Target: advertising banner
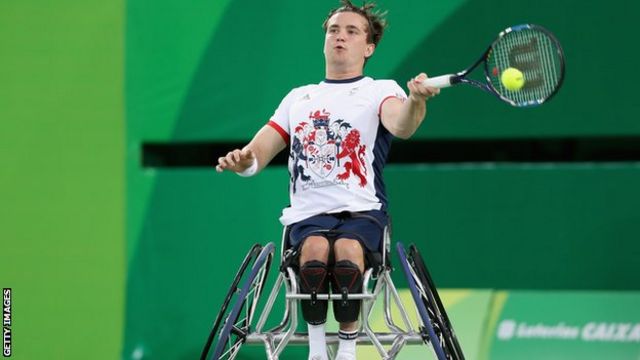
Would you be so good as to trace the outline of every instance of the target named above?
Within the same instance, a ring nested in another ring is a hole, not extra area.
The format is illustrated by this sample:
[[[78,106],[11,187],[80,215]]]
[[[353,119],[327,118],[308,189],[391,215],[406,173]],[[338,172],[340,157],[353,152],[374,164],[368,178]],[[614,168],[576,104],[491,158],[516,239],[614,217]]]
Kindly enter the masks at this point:
[[[636,360],[640,359],[640,292],[588,292],[566,291],[559,292],[541,291],[513,291],[505,292],[499,291],[494,294],[493,307],[488,326],[483,358],[492,360],[511,359],[579,360],[597,359]]]

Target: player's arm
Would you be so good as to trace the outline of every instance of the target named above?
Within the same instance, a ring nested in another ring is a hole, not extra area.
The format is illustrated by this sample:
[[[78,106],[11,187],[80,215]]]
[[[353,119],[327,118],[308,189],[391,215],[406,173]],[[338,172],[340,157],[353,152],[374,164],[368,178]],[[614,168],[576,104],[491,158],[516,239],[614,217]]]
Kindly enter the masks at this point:
[[[407,139],[413,135],[424,119],[426,115],[426,100],[438,94],[440,90],[435,88],[426,87],[420,83],[428,78],[426,74],[422,73],[415,78],[408,81],[407,85],[410,91],[408,99],[403,102],[397,98],[391,98],[383,103],[380,114],[382,123],[391,134],[402,139]]]
[[[219,158],[216,170],[219,172],[226,170],[232,171],[237,173],[241,173],[253,166],[256,166],[256,173],[263,169],[275,156],[287,146],[282,136],[275,129],[268,125],[265,125],[259,130],[251,141],[244,148],[232,150],[225,156]],[[258,164],[254,165],[254,161]]]

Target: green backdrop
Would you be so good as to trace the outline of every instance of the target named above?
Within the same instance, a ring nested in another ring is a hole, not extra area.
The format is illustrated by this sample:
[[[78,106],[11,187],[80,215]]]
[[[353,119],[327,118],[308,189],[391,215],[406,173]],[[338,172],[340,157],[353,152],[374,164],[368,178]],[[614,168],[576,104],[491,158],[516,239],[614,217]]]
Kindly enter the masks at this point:
[[[163,0],[0,2],[0,244],[0,286],[14,288],[14,358],[103,359],[191,359],[197,354],[238,263],[252,242],[280,241],[279,211],[288,203],[286,169],[277,166],[250,180],[230,174],[216,174],[210,169],[157,169],[140,167],[142,143],[153,141],[246,141],[264,124],[284,94],[293,86],[323,80],[321,20],[338,1],[192,1],[184,4]],[[555,289],[639,289],[635,275],[640,254],[637,204],[640,199],[638,163],[391,165],[386,172],[396,240],[418,243],[441,287]],[[528,110],[515,110],[471,88],[448,89],[430,104],[429,117],[415,137],[421,139],[542,138],[640,134],[634,85],[639,75],[633,72],[620,76],[621,69],[633,69],[637,55],[634,24],[640,5],[625,0],[586,2],[541,0],[534,5],[525,0],[384,1],[378,3],[389,12],[390,27],[366,70],[368,75],[404,82],[421,70],[435,76],[467,67],[503,27],[528,21],[552,29],[565,47],[568,71],[564,88],[547,106]],[[247,358],[262,358],[262,349],[246,352]],[[286,355],[294,359],[304,353],[294,350]]]
[[[124,321],[125,261],[124,232],[124,104],[123,85],[124,3],[120,1],[24,1],[0,1],[0,286],[13,288],[13,356],[9,359],[114,359],[119,355],[122,345]]]
[[[270,168],[256,178],[241,179],[232,174],[216,174],[211,169],[140,168],[140,153],[143,142],[246,141],[264,124],[290,87],[322,81],[324,72],[321,22],[337,1],[285,1],[262,3],[244,0],[177,4],[167,1],[130,0],[127,8],[126,69],[128,175],[127,238],[128,255],[127,314],[124,358],[190,359],[197,355],[238,264],[252,243],[279,242],[281,229],[277,219],[283,206],[288,205],[286,168]],[[638,214],[640,167],[635,163],[501,164],[390,165],[385,172],[395,226],[394,239],[419,244],[438,282],[442,287],[557,289],[638,289],[633,269],[638,266]],[[537,138],[640,134],[640,126],[633,116],[637,107],[632,90],[637,74],[611,88],[617,69],[633,67],[631,17],[640,7],[627,1],[584,3],[543,0],[532,7],[528,1],[378,1],[389,13],[390,27],[365,72],[376,78],[394,78],[401,84],[422,70],[435,75],[459,70],[471,64],[503,27],[528,21],[551,28],[565,47],[568,72],[563,90],[548,104],[538,109],[516,110],[470,88],[447,89],[430,105],[428,118],[415,137],[421,139]],[[263,350],[259,348],[242,353],[248,358],[263,358]],[[304,357],[303,353],[285,353],[286,358]],[[618,54],[613,65],[610,54]]]

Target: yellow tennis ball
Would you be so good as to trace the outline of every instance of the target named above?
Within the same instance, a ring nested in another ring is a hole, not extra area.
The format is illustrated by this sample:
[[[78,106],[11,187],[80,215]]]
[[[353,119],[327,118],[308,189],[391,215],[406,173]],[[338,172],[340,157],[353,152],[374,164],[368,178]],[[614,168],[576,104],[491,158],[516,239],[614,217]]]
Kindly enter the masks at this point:
[[[509,67],[502,72],[501,77],[501,81],[505,88],[511,91],[518,91],[524,86],[525,82],[524,76],[522,72],[515,68]]]

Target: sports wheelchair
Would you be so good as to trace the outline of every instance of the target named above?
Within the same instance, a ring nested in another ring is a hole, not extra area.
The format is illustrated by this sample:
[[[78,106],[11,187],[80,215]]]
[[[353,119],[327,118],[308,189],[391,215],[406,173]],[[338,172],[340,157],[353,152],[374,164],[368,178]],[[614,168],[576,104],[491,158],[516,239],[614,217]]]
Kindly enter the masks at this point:
[[[315,294],[317,300],[362,300],[358,343],[371,344],[375,347],[382,359],[395,359],[405,344],[423,344],[430,347],[438,360],[464,360],[464,355],[426,266],[415,245],[411,245],[407,254],[402,243],[397,243],[396,248],[403,272],[407,280],[418,316],[418,329],[412,324],[391,277],[390,251],[391,245],[389,227],[384,232],[381,252],[366,255],[368,266],[364,274],[362,293],[340,294]],[[311,294],[300,294],[298,279],[293,267],[294,251],[286,248],[287,227],[282,239],[282,251],[278,277],[256,322],[256,312],[260,298],[264,291],[275,250],[273,242],[263,246],[255,244],[244,258],[214,322],[211,331],[201,354],[201,360],[231,360],[237,358],[242,344],[264,344],[267,360],[277,360],[288,345],[308,345],[308,334],[296,331],[299,322],[298,301],[311,299]],[[284,315],[279,325],[267,330],[263,329],[283,285],[285,289],[285,306]],[[384,317],[387,332],[373,332],[368,318],[378,297],[383,297]],[[393,320],[391,308],[392,301],[399,310],[402,327]],[[326,337],[328,345],[338,344],[338,333],[327,332]],[[330,358],[333,349],[329,346]]]

